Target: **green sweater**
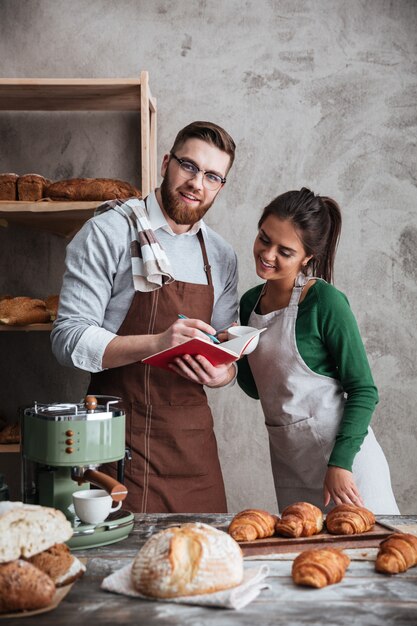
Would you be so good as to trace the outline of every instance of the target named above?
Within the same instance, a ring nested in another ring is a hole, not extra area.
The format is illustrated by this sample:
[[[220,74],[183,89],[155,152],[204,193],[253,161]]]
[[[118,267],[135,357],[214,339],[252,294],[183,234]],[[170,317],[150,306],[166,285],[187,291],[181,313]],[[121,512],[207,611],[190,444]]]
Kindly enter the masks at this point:
[[[378,398],[378,392],[373,380],[365,350],[356,321],[345,295],[333,286],[318,279],[315,284],[309,289],[303,301],[299,305],[296,323],[296,342],[299,353],[309,368],[318,374],[334,378],[339,380],[347,397],[340,428],[329,461],[329,465],[341,467],[351,471],[354,458],[359,450],[366,435]],[[243,357],[238,363],[238,382],[243,391],[253,398],[260,399],[247,357]],[[247,325],[249,317],[259,297],[263,285],[257,285],[242,296],[240,304],[240,320],[242,325]]]

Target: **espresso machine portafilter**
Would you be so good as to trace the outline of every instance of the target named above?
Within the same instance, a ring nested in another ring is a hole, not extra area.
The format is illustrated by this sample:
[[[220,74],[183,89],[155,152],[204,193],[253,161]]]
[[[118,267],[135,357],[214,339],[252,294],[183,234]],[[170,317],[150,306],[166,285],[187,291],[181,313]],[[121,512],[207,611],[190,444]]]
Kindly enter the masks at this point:
[[[87,396],[83,402],[75,404],[65,403],[40,404],[35,402],[34,406],[24,409],[22,419],[22,498],[25,502],[58,508],[74,523],[74,516],[72,509],[72,493],[80,489],[87,489],[92,484],[106,490],[116,502],[126,498],[127,490],[123,483],[125,448],[125,415],[120,403],[120,398],[109,396]],[[117,480],[97,469],[101,464],[117,461]]]

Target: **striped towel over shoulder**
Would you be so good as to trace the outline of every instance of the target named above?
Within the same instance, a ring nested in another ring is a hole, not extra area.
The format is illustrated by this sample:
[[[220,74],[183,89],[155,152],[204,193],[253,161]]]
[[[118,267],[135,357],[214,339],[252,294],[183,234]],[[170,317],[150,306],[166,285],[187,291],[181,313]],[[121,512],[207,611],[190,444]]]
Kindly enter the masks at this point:
[[[130,247],[133,281],[135,291],[148,292],[160,288],[166,283],[170,283],[175,280],[172,274],[172,270],[167,256],[151,228],[145,202],[136,198],[125,200],[114,199],[101,205],[95,210],[95,215],[101,214],[111,209],[116,211],[128,220],[131,234],[131,242]]]

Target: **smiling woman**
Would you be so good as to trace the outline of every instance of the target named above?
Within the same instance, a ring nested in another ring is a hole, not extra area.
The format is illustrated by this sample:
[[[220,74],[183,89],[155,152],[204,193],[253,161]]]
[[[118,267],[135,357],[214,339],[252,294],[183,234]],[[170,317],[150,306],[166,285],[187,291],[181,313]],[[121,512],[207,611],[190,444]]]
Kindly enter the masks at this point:
[[[259,231],[254,244],[254,257],[258,276],[267,281],[245,293],[241,300],[240,323],[258,328],[268,328],[268,332],[261,336],[257,350],[239,362],[238,383],[248,395],[261,400],[269,436],[271,459],[279,510],[297,501],[306,501],[325,510],[331,502],[364,505],[375,513],[399,513],[392,491],[389,469],[384,455],[369,425],[378,397],[356,321],[345,296],[330,284],[336,249],[341,227],[340,208],[334,200],[316,195],[307,188],[277,196],[264,210],[258,225]]]

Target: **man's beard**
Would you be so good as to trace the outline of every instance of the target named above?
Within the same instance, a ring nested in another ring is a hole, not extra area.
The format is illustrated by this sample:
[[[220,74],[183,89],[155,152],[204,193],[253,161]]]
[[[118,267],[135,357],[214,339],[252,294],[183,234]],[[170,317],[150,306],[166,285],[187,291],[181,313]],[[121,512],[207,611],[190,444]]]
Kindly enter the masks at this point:
[[[191,226],[201,219],[212,205],[214,199],[209,203],[202,205],[198,208],[194,209],[188,208],[185,203],[178,194],[175,194],[170,183],[168,174],[167,172],[161,184],[160,189],[163,207],[167,215],[176,223],[180,225],[189,225]]]

